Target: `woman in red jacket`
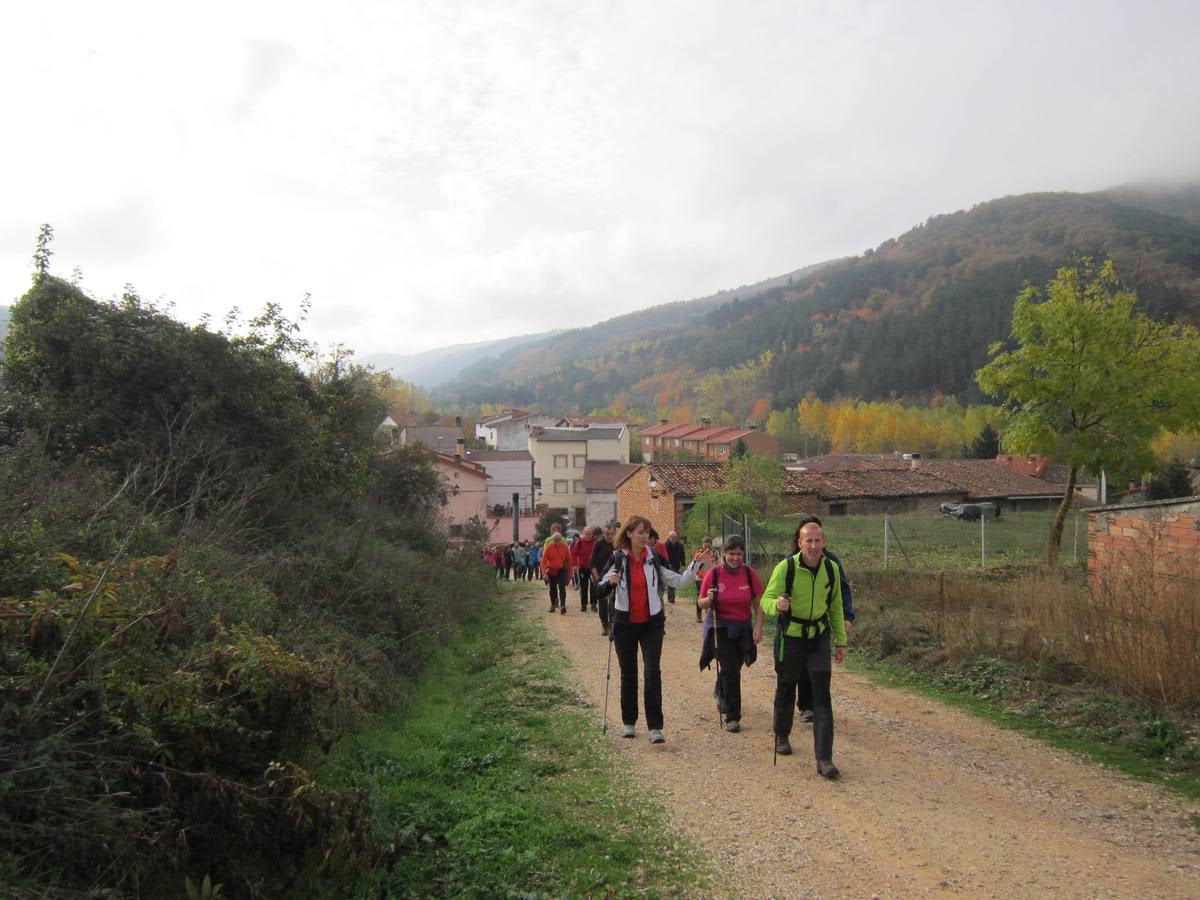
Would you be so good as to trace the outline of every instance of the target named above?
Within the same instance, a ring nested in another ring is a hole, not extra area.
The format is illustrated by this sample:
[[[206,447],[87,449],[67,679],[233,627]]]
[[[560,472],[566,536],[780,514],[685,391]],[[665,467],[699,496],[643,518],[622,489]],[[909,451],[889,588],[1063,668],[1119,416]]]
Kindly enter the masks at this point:
[[[572,569],[570,549],[562,535],[560,526],[556,524],[551,526],[551,535],[544,544],[541,563],[542,571],[549,585],[551,605],[549,610],[552,614],[556,608],[565,615],[566,611],[566,588]]]

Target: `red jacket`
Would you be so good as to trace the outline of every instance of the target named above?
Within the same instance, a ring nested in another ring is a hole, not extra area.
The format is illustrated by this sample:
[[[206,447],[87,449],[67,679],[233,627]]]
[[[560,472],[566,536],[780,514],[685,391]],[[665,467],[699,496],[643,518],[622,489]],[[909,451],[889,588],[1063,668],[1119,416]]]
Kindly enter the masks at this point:
[[[541,564],[543,574],[552,575],[564,569],[570,574],[571,570],[571,552],[565,540],[549,540],[544,546]]]
[[[590,566],[591,556],[596,543],[595,539],[590,536],[586,538],[581,536],[575,542],[572,548],[572,561],[574,568],[587,570]]]

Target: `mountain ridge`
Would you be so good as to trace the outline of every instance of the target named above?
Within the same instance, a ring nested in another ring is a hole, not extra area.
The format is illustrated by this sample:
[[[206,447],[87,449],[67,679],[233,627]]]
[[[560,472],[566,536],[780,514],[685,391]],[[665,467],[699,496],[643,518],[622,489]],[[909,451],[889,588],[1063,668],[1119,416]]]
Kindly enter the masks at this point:
[[[1058,268],[1081,256],[1113,257],[1122,278],[1137,291],[1143,308],[1160,319],[1200,323],[1200,188],[1125,186],[1095,193],[1041,192],[998,198],[955,212],[936,215],[861,255],[832,261],[768,287],[724,292],[706,299],[662,305],[568,332],[477,362],[439,390],[437,401],[462,405],[497,402],[583,412],[616,406],[639,409],[647,416],[725,412],[711,382],[732,379],[738,370],[755,385],[751,396],[730,398],[730,413],[744,420],[754,407],[785,408],[810,393],[823,399],[850,398],[927,402],[944,394],[970,403],[984,399],[973,381],[974,371],[986,361],[988,345],[1008,337],[1013,299],[1024,283],[1043,285]]]

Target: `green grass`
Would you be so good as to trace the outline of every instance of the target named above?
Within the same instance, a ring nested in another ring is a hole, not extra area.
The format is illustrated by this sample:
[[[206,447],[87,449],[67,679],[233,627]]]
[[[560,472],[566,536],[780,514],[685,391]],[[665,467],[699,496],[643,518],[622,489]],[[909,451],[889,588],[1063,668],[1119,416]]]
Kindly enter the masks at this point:
[[[506,588],[500,601],[480,610],[459,641],[435,658],[403,704],[392,710],[370,730],[335,748],[335,779],[365,790],[382,852],[380,866],[359,886],[359,896],[417,897],[671,896],[696,890],[712,878],[700,863],[703,857],[687,839],[669,831],[663,807],[627,778],[619,758],[600,735],[597,720],[570,686],[566,661],[544,632],[521,617],[513,606],[529,600],[513,588]]]
[[[889,538],[888,567],[929,570],[982,569],[980,523],[955,520],[932,511],[891,514],[888,519],[895,534]],[[998,519],[988,521],[984,530],[988,570],[1041,561],[1054,515],[1053,509],[1004,514]],[[856,571],[884,568],[884,516],[880,514],[823,518],[828,545]],[[755,554],[765,552],[771,561],[777,561],[790,543],[799,516],[791,516],[756,527],[752,534]],[[1060,556],[1063,565],[1074,563],[1076,516],[1078,516],[1078,561],[1085,561],[1087,552],[1087,520],[1085,515],[1072,510],[1065,523]]]

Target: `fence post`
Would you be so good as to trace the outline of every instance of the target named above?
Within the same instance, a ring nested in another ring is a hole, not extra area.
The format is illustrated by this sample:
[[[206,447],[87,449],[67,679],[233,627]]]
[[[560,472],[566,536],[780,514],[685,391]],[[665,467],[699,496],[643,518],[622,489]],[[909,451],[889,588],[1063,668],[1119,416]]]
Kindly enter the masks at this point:
[[[981,568],[986,570],[986,511],[981,510],[980,520],[981,524]]]
[[[944,571],[939,571],[938,576],[939,611],[938,618],[938,636],[939,646],[944,645],[945,596],[944,585]]]
[[[889,516],[885,513],[884,522],[884,541],[883,566],[885,572],[888,567],[889,544],[890,524]]]

